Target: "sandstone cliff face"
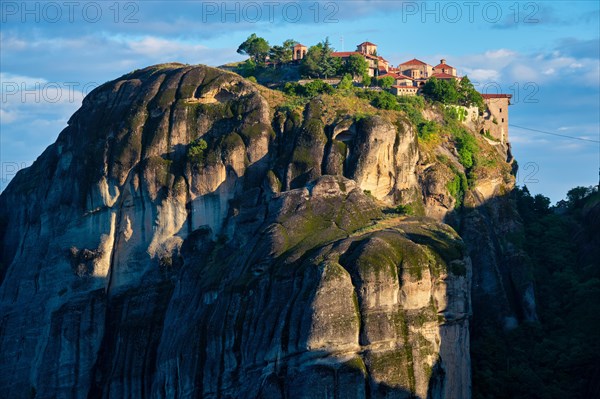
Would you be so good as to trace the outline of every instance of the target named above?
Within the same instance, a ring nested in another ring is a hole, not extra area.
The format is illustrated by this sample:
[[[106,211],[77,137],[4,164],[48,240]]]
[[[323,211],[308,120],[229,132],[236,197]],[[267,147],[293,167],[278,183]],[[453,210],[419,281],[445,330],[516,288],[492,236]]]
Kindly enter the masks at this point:
[[[470,257],[474,265],[472,294],[474,318],[477,322],[488,323],[507,329],[513,328],[523,321],[536,323],[537,317],[533,278],[527,255],[514,244],[524,232],[520,217],[510,193],[515,183],[513,173],[516,166],[511,158],[507,159],[506,151],[510,148],[476,134],[479,140],[481,163],[487,162],[490,166],[474,165],[469,171],[461,164],[455,143],[443,141],[433,148],[422,152],[417,167],[418,185],[421,189],[425,214],[437,220],[451,224],[464,240]],[[461,182],[463,192],[457,195],[450,190],[453,180]],[[429,120],[439,120],[441,114],[428,109],[424,114]],[[468,128],[479,128],[468,120],[461,124]]]
[[[332,121],[323,115],[323,106],[317,98],[300,111],[273,105],[275,95],[233,74],[202,66],[163,65],[136,71],[103,85],[90,94],[56,141],[27,169],[19,173],[0,197],[1,244],[0,333],[0,386],[7,397],[68,398],[93,397],[212,397],[216,398],[373,397],[469,398],[470,394],[469,334],[471,261],[459,236],[447,226],[426,218],[382,218],[381,205],[421,201],[422,189],[417,179],[418,150],[411,124],[376,116],[357,121],[342,115]],[[207,144],[200,157],[191,157],[190,148],[200,138]]]

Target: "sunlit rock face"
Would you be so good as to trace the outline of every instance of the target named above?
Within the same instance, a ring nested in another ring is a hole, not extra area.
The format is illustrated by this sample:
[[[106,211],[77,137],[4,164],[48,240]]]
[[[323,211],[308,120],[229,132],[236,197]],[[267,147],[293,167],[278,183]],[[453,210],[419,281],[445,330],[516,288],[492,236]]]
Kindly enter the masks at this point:
[[[419,156],[414,129],[406,122],[393,123],[375,115],[359,121],[344,115],[330,124],[323,118],[324,107],[317,98],[298,111],[276,106],[276,95],[235,75],[208,67],[167,64],[132,72],[93,91],[57,139],[31,167],[20,172],[0,196],[0,387],[5,397],[68,398],[152,397],[157,398],[331,398],[470,398],[469,336],[471,261],[463,242],[453,229],[429,218],[383,217],[382,206],[422,201],[423,189],[417,176]]]

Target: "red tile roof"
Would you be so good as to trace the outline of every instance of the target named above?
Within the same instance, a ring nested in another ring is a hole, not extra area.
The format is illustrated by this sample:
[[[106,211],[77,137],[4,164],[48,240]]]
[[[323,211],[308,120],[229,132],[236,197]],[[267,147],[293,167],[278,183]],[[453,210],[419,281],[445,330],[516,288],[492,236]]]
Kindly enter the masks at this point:
[[[456,79],[459,77],[450,74],[444,73],[435,73],[430,77],[435,77],[439,79]]]
[[[434,69],[449,68],[455,69],[455,68],[447,64],[443,64],[442,63],[438,64],[438,65],[434,67]]]
[[[296,43],[298,44],[294,45],[294,48],[299,47],[306,47],[306,46],[300,43]]]
[[[404,79],[414,81],[414,79],[405,75],[401,74],[391,73],[387,73],[383,75],[380,75],[379,78],[382,78],[388,76],[392,77],[397,80],[400,79]]]
[[[428,65],[428,64],[415,58],[411,60],[403,63],[399,65]]]
[[[354,54],[364,56],[362,57],[373,59],[377,59],[377,57],[369,54],[365,54],[360,52],[354,51],[348,51],[346,52],[333,52],[332,51],[331,56],[336,57],[340,57],[344,58]]]
[[[377,46],[376,44],[366,41],[362,43],[357,46],[368,45],[373,46]]]
[[[362,53],[354,51],[348,51],[346,52],[333,52],[332,51],[331,56],[338,57],[348,57],[351,55],[356,54],[365,56]]]

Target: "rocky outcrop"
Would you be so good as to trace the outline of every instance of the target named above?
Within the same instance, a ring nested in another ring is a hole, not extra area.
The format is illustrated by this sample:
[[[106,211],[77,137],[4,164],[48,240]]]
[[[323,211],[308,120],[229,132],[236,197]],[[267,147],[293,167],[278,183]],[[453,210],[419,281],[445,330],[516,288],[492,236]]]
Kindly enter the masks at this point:
[[[416,140],[415,133],[410,125],[401,122],[396,126],[377,117],[359,121],[356,128],[358,132],[356,140],[351,142],[348,160],[347,175],[356,181],[364,190],[368,190],[375,197],[391,204],[421,200],[420,196],[413,195],[417,188],[416,168],[419,156]]]
[[[408,203],[422,198],[416,175],[419,156],[414,130],[408,122],[379,116],[357,119],[342,114],[328,121],[319,97],[300,109],[281,106],[276,95],[233,74],[206,67],[172,64],[140,69],[95,89],[56,140],[30,168],[20,171],[0,197],[2,284],[0,290],[0,386],[7,397],[67,398],[92,397],[205,397],[210,398],[375,397],[468,398],[470,394],[469,332],[471,263],[461,238],[450,227],[426,218],[383,217],[382,205]]]
[[[478,160],[467,169],[461,162],[458,145],[452,141],[443,141],[428,151],[422,151],[417,168],[418,184],[422,192],[424,212],[429,217],[448,223],[454,227],[464,240],[470,257],[474,265],[472,294],[474,318],[478,323],[492,325],[511,330],[522,322],[537,322],[533,275],[527,254],[520,248],[519,241],[524,235],[523,226],[514,201],[510,193],[515,184],[514,173],[515,164],[506,161],[506,155],[475,130],[472,134],[478,141]],[[434,113],[435,109],[424,112],[425,117],[440,123],[442,110]],[[478,127],[467,119],[457,124],[459,129]]]

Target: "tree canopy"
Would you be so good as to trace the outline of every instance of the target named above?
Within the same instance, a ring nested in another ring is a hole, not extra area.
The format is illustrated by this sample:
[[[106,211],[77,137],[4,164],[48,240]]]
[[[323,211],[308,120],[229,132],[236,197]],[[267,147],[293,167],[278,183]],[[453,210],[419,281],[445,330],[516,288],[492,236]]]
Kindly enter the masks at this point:
[[[328,38],[327,38],[322,42],[309,48],[307,53],[303,59],[301,65],[301,74],[306,77],[313,78],[315,77],[326,78],[334,76],[340,71],[341,63],[340,59],[331,55],[333,51]]]
[[[242,43],[240,45],[237,50],[237,53],[247,55],[251,57],[255,62],[264,63],[266,58],[269,53],[270,49],[269,43],[263,38],[257,36],[254,32]]]
[[[278,64],[289,62],[292,60],[293,52],[293,48],[297,41],[290,39],[287,40],[285,40],[281,46],[277,45],[274,46],[270,49],[269,54],[270,59],[273,63]]]
[[[344,91],[348,91],[352,90],[353,86],[353,82],[352,77],[350,74],[345,74],[337,86],[338,90]]]
[[[395,79],[393,77],[389,76],[386,76],[378,80],[379,84],[382,88],[387,89],[391,88],[394,83],[395,83]]]
[[[327,94],[331,94],[334,92],[334,88],[330,85],[326,83],[319,79],[317,79],[304,85],[302,85],[296,82],[287,82],[284,87],[283,90],[286,94],[307,97],[313,97],[323,93]]]
[[[440,102],[444,104],[456,104],[458,101],[458,95],[456,81],[454,80],[446,80],[438,79],[435,77],[431,77],[423,87],[422,90],[423,95],[430,100]]]
[[[367,73],[368,67],[368,63],[364,57],[360,55],[356,54],[352,54],[346,61],[343,67],[344,72],[350,74],[354,78],[358,76],[362,76]]]
[[[458,100],[460,105],[469,106],[477,106],[480,110],[484,108],[484,103],[483,98],[479,92],[475,88],[466,74],[461,80],[458,86],[458,90],[459,98]]]
[[[597,338],[600,327],[600,300],[600,264],[600,246],[596,245],[600,237],[594,215],[598,215],[597,188],[576,187],[567,194],[567,202],[576,201],[565,210],[549,206],[550,200],[539,193],[533,197],[525,186],[522,190],[517,187],[512,193],[523,223],[523,232],[510,237],[511,244],[529,257],[524,270],[535,282],[536,311],[540,322],[522,323],[515,329],[506,331],[488,323],[477,322],[472,325],[471,350],[473,381],[473,398],[501,399],[506,398],[597,398],[597,373],[600,354],[600,342]]]
[[[478,106],[481,110],[484,106],[484,102],[482,96],[477,92],[467,76],[464,76],[459,83],[454,79],[447,80],[434,77],[430,78],[423,87],[422,91],[425,97],[433,101],[437,101],[446,104],[450,104],[466,106]]]

